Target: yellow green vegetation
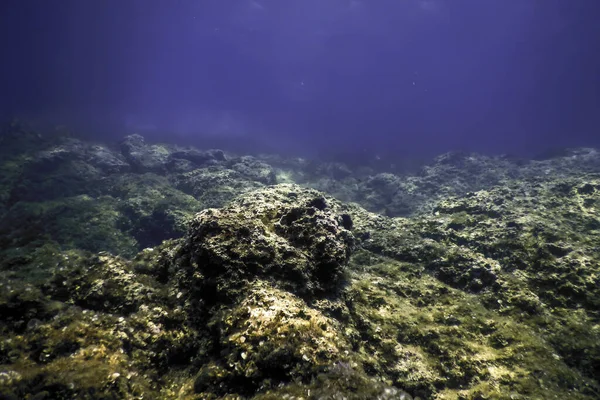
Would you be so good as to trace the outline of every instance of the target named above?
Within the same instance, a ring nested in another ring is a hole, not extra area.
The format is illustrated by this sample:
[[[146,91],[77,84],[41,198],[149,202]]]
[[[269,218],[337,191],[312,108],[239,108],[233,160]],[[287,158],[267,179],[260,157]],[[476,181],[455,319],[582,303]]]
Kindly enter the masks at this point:
[[[533,163],[519,172],[505,160],[451,155],[440,157],[419,176],[404,177],[384,172],[353,181],[365,206],[392,214],[418,208],[420,212],[400,219],[370,213],[356,204],[344,204],[315,190],[289,184],[271,185],[278,175],[270,165],[252,157],[227,158],[222,151],[207,152],[147,144],[138,134],[124,139],[119,152],[67,138],[43,144],[30,135],[22,139],[32,147],[0,163],[0,170],[11,172],[0,183],[0,397],[8,399],[176,399],[335,400],[598,399],[600,393],[600,177],[565,168],[556,176],[539,173],[558,166]],[[312,166],[313,171],[325,171],[331,180],[352,179],[344,166]],[[564,165],[580,160],[584,168],[594,168],[594,153],[588,152]],[[293,163],[283,166],[309,182],[310,170],[294,171]],[[327,181],[320,175],[315,186]],[[200,210],[210,204],[221,208]]]
[[[354,317],[354,326],[360,338],[360,352],[365,363],[379,375],[387,376],[397,385],[412,393],[421,393],[428,398],[436,392],[435,399],[501,398],[530,399],[569,398],[591,398],[595,382],[570,368],[534,327],[486,308],[477,296],[451,288],[410,265],[383,259],[369,271],[357,274],[349,290]]]

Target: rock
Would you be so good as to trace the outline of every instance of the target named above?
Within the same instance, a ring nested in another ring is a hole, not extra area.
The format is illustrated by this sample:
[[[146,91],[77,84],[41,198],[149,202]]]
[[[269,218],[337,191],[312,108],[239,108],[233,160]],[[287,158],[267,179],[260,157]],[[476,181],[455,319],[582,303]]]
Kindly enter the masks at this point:
[[[116,207],[120,213],[119,228],[137,240],[138,250],[158,245],[165,240],[180,237],[187,231],[188,223],[195,213],[203,208],[202,204],[190,196],[174,188],[172,184],[167,177],[151,173],[143,174],[122,174],[111,178],[105,185],[111,196],[121,199]]]
[[[23,141],[8,139],[9,153],[2,146],[0,162],[0,398],[185,398],[274,400],[285,399],[318,399],[553,398],[598,399],[600,391],[600,336],[598,313],[600,306],[600,186],[597,151],[584,148],[533,162],[467,154],[445,154],[414,175],[336,170],[327,164],[263,157],[203,157],[207,153],[163,145],[164,159],[133,170],[123,156],[106,147],[62,136],[37,141],[36,136],[24,136]],[[326,188],[389,215],[405,215],[392,218],[335,200],[322,192],[293,185],[268,186],[275,167],[278,179]],[[130,148],[141,157],[154,151],[137,138],[130,138]],[[202,211],[208,204],[223,208]],[[136,255],[139,246],[152,246]],[[182,238],[159,241],[185,233]]]
[[[345,354],[349,353],[350,345],[342,336],[337,334],[340,328],[339,322],[310,307],[301,299],[288,292],[279,290],[266,281],[258,280],[247,285],[245,294],[241,301],[230,308],[222,308],[212,318],[208,325],[219,327],[215,333],[223,350],[219,358],[201,368],[195,380],[195,392],[201,394],[251,393],[256,391],[262,386],[274,386],[279,383],[296,379],[301,380],[314,375],[345,358]]]
[[[85,161],[107,174],[116,174],[129,172],[131,170],[131,166],[127,163],[121,154],[114,152],[105,146],[101,145],[91,145],[87,147],[85,154]]]
[[[57,271],[49,283],[47,291],[53,298],[65,301],[69,301],[76,305],[85,309],[127,315],[138,310],[141,305],[151,301],[155,295],[155,289],[139,282],[129,264],[108,254],[100,254],[96,257],[89,259],[82,258],[78,264],[78,268],[68,269],[64,271]]]
[[[176,187],[183,192],[193,196],[206,208],[223,206],[236,197],[242,194],[255,190],[264,186],[262,183],[250,180],[246,178],[239,172],[219,166],[211,166],[213,167],[199,168],[192,171],[177,175],[173,180]]]
[[[191,148],[189,149],[183,149],[175,151],[171,154],[171,158],[175,160],[178,159],[188,160],[197,167],[204,167],[218,164],[227,161],[225,154],[222,150],[214,149],[209,150],[205,151],[201,151],[196,149]]]
[[[147,145],[143,137],[137,134],[133,134],[124,138],[120,145],[121,151],[126,160],[131,166],[133,171],[138,173],[149,172],[166,173],[171,151],[165,145]]]
[[[274,169],[269,165],[256,159],[251,156],[245,156],[233,161],[230,168],[238,172],[243,176],[248,179],[268,185],[274,184],[276,175]]]
[[[300,296],[331,295],[337,291],[343,279],[344,269],[350,255],[354,241],[353,235],[344,226],[342,217],[333,212],[320,192],[291,185],[280,185],[275,187],[259,190],[241,197],[222,209],[209,209],[197,214],[185,239],[183,253],[190,258],[186,276],[194,281],[184,283],[187,288],[190,284],[201,288],[197,293],[208,302],[219,302],[237,297],[247,281],[259,278],[271,281],[275,284]],[[194,276],[202,277],[199,281]]]

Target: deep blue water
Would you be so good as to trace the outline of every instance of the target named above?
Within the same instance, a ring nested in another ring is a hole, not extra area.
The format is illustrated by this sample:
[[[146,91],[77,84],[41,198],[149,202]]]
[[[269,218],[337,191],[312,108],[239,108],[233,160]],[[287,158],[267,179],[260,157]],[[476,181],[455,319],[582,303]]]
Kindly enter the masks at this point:
[[[0,4],[0,42],[3,48],[1,81],[0,114],[7,119],[17,115],[41,126],[64,124],[85,135],[119,137],[135,131],[151,137],[194,143],[204,141],[298,153],[385,153],[393,157],[428,156],[454,150],[530,155],[562,146],[596,146],[600,144],[600,53],[600,3],[596,0],[525,0],[519,1],[481,0],[227,0],[179,1],[139,0],[82,2],[78,1],[6,0]]]

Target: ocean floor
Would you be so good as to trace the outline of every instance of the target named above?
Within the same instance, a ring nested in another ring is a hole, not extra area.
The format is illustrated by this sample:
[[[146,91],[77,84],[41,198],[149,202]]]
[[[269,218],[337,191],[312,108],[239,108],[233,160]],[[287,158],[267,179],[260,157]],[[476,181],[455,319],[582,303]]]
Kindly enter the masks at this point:
[[[41,135],[14,123],[0,132],[0,399],[335,399],[600,399],[600,151],[589,148],[569,149],[535,160],[453,153],[443,154],[414,170],[264,155],[248,156],[222,151],[149,143],[140,135],[128,136],[118,143],[94,143],[65,134]]]

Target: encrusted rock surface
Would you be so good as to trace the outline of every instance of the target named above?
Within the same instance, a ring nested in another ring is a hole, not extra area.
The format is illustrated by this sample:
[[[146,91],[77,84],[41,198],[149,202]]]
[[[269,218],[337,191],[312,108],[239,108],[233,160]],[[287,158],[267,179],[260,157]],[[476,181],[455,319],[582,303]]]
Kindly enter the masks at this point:
[[[600,157],[594,149],[569,150],[549,158],[531,161],[460,154],[443,155],[414,175],[351,168],[337,163],[317,165],[298,160],[251,157],[157,145],[130,136],[125,157],[119,149],[63,137],[44,138],[14,124],[0,140],[0,257],[0,397],[10,399],[308,399],[600,399]],[[342,192],[349,202],[344,203],[306,185]]]
[[[210,291],[218,295],[220,290],[230,293],[233,286],[256,277],[275,280],[284,284],[284,288],[300,295],[330,294],[338,290],[343,276],[343,269],[348,260],[354,240],[350,230],[352,225],[350,215],[337,215],[328,205],[324,196],[320,192],[291,185],[281,185],[276,187],[256,191],[241,197],[223,209],[208,209],[198,214],[191,223],[189,231],[185,238],[184,252],[192,268],[190,275],[201,273],[200,285],[212,286]]]

